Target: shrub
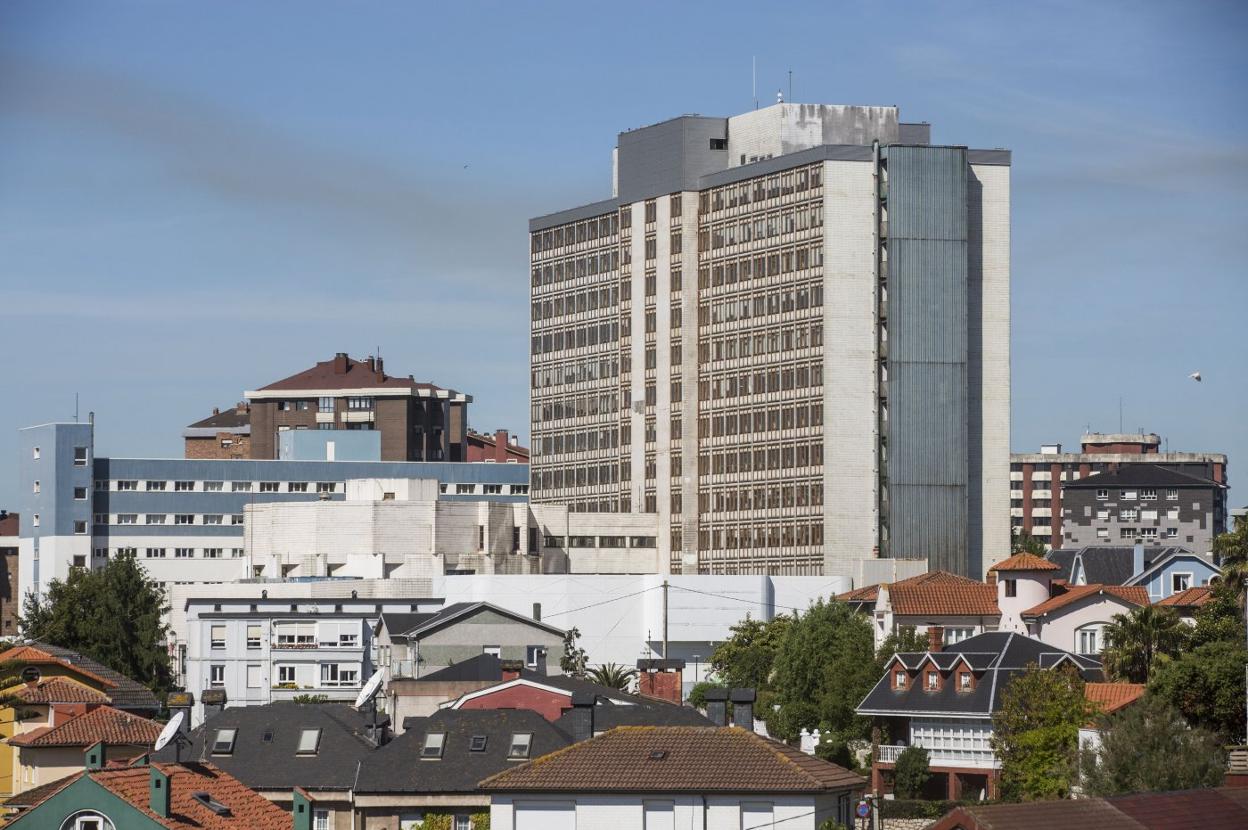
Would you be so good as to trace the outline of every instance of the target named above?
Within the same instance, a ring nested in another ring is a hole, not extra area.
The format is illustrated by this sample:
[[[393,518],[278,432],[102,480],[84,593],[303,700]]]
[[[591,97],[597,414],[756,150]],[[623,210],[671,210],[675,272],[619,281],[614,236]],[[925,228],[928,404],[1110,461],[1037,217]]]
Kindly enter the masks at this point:
[[[929,754],[925,748],[917,746],[909,746],[900,753],[895,764],[894,773],[894,790],[899,798],[919,798],[923,793],[926,784],[930,777]]]

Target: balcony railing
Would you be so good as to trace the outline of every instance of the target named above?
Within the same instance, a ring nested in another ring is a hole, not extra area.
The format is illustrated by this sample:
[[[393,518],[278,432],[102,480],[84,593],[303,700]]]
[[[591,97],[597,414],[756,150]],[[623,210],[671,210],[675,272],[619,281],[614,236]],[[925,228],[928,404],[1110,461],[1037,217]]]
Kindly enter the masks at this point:
[[[993,769],[1000,768],[1000,763],[990,750],[929,749],[929,765],[934,766],[957,766],[974,768]],[[877,759],[879,763],[895,764],[898,756],[908,747],[904,745],[879,745]]]

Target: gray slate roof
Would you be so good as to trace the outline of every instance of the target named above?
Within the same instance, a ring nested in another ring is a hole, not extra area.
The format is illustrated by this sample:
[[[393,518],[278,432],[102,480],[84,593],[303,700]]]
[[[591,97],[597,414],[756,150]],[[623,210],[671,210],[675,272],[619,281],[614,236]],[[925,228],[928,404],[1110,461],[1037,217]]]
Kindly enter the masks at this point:
[[[1134,551],[1132,546],[1095,545],[1076,549],[1060,549],[1051,551],[1045,558],[1062,568],[1056,576],[1072,583],[1081,568],[1084,573],[1084,584],[1125,585],[1134,575]],[[1175,546],[1144,546],[1143,551],[1145,571],[1163,558],[1178,553],[1191,553],[1187,549]]]
[[[529,759],[507,760],[512,734],[527,732],[533,735],[529,758],[535,758],[569,745],[571,738],[536,712],[516,709],[492,710],[439,710],[363,760],[356,792],[459,793],[476,793],[479,781]],[[446,733],[442,758],[425,760],[421,755],[426,733]],[[486,736],[486,748],[479,752],[470,751],[470,739],[475,735]]]
[[[519,623],[546,630],[563,637],[564,631],[556,627],[484,601],[452,603],[432,614],[384,614],[378,622],[376,630],[380,630],[383,620],[392,640],[416,640],[445,626],[467,618],[481,610],[489,610],[512,619]]]
[[[976,676],[975,689],[961,693],[947,677],[939,691],[925,691],[920,682],[910,682],[904,690],[894,689],[891,680],[891,667],[857,707],[858,713],[897,716],[937,715],[987,718],[1000,707],[1001,693],[1012,679],[1032,663],[1048,668],[1063,660],[1072,661],[1086,681],[1100,681],[1104,679],[1100,663],[1094,659],[1073,654],[1024,635],[1005,632],[987,632],[948,646],[939,652],[898,653],[895,658],[908,668],[917,668],[929,655],[943,670],[953,666],[959,655],[965,655]]]
[[[191,746],[181,748],[181,759],[209,761],[237,778],[250,788],[287,790],[296,786],[322,790],[350,789],[354,783],[359,762],[376,748],[366,735],[371,716],[342,703],[302,704],[291,702],[276,702],[257,706],[228,707],[190,733]],[[218,729],[238,729],[232,755],[214,755],[209,751]],[[315,755],[298,755],[296,751],[302,729],[322,729],[318,750]],[[174,761],[175,749],[172,744],[152,756],[159,761]]]
[[[1098,473],[1073,481],[1063,482],[1062,487],[1066,489],[1103,489],[1107,487],[1117,487],[1224,488],[1226,485],[1207,479],[1176,471],[1151,463],[1130,463],[1121,465],[1117,471]]]
[[[114,708],[130,711],[149,711],[155,713],[162,707],[152,691],[142,684],[81,653],[40,641],[32,641],[31,645],[55,657],[94,673],[116,685],[105,692],[109,697]]]

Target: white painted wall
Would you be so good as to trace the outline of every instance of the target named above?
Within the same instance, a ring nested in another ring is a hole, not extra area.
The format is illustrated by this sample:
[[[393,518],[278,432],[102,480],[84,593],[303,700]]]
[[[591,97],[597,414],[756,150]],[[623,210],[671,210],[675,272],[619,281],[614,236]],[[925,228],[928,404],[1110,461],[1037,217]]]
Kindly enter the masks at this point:
[[[740,830],[757,826],[759,813],[747,812],[751,808],[769,814],[774,825],[790,830],[813,830],[827,817],[836,817],[836,799],[820,796],[746,796],[637,794],[629,795],[516,796],[495,794],[491,800],[491,827],[497,830],[565,830],[650,830],[646,820],[646,804],[671,806],[671,825],[651,820],[650,825],[704,830]]]

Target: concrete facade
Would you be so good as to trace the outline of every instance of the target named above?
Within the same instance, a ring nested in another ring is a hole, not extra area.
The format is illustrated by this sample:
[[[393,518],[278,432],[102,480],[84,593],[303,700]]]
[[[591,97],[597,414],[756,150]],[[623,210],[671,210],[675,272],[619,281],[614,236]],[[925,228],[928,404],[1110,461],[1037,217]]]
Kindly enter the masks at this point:
[[[439,482],[438,502],[463,503],[487,502],[505,507],[526,504],[529,493],[527,465],[417,462],[285,461],[95,458],[93,427],[88,423],[56,423],[19,430],[19,513],[31,519],[22,523],[19,542],[19,595],[44,590],[51,579],[65,579],[71,567],[99,567],[121,550],[133,551],[154,579],[168,586],[179,582],[215,582],[251,577],[245,556],[244,519],[246,507],[271,503],[344,501],[347,479],[431,479]]]
[[[856,561],[876,555],[929,559],[935,566],[978,577],[1009,552],[1004,490],[1009,424],[1009,153],[897,144],[901,130],[895,108],[783,104],[728,119],[682,118],[621,134],[616,159],[616,199],[532,220],[532,444],[534,501],[567,503],[574,511],[654,514],[659,527],[659,559],[673,573],[850,574]]]
[[[494,794],[491,798],[490,825],[495,830],[617,830],[621,828],[665,827],[672,828],[698,827],[707,830],[742,830],[746,828],[781,826],[795,830],[814,830],[829,816],[847,825],[852,819],[852,806],[848,792],[841,797],[804,795],[744,795],[639,793],[612,795],[570,794],[566,796]]]

